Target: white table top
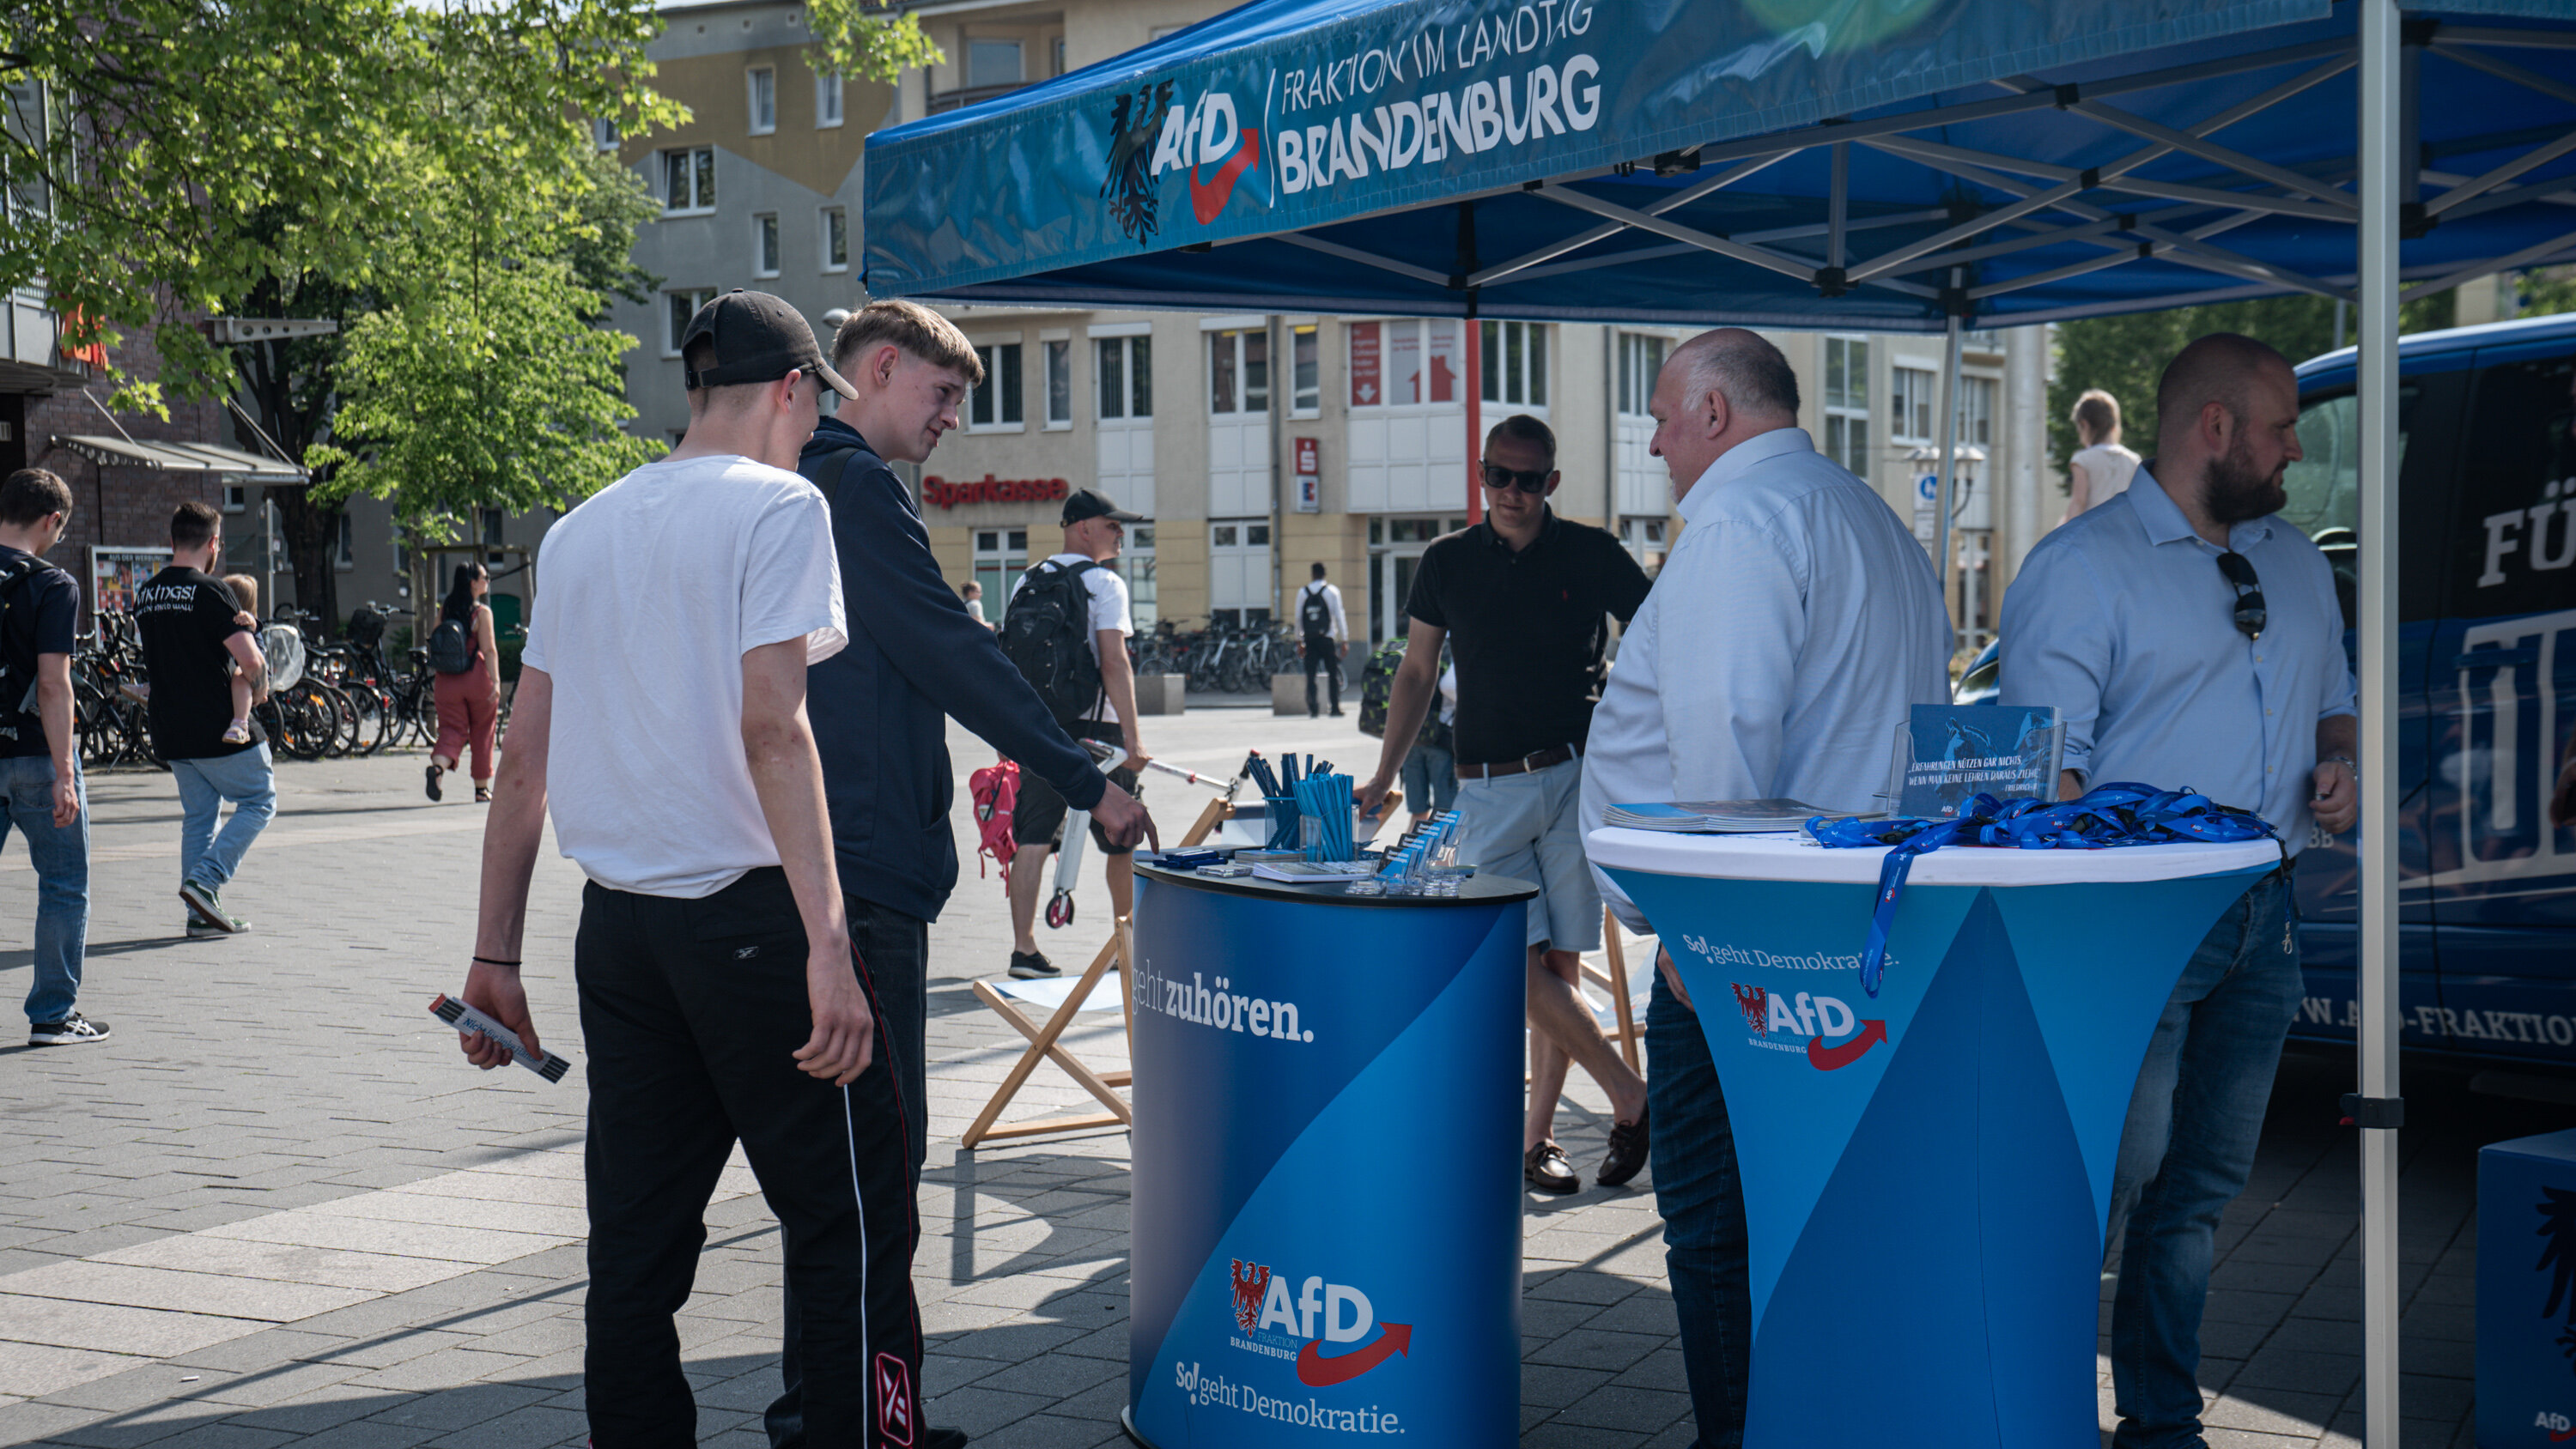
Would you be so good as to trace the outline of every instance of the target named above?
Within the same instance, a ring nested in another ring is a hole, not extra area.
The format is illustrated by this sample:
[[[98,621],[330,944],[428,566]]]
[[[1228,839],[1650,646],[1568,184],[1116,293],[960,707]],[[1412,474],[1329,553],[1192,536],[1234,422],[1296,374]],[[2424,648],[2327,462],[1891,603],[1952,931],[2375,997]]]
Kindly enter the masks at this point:
[[[2185,843],[2088,850],[2066,849],[2030,850],[1949,845],[1918,857],[1907,878],[1912,885],[2022,886],[2171,880],[2276,865],[2282,856],[2273,840],[2218,844]],[[1666,875],[1759,880],[1876,884],[1888,847],[1824,848],[1796,834],[1698,835],[1604,827],[1589,834],[1588,857],[1597,866]]]

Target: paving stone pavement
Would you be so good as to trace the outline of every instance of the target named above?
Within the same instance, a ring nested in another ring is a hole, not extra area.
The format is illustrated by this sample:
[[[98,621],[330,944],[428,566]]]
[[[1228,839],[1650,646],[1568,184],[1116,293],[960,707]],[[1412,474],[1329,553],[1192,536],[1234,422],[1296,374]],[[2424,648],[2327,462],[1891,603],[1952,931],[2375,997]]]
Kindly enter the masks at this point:
[[[360,1449],[581,1442],[582,1083],[467,1070],[423,1007],[462,978],[482,812],[421,799],[418,755],[282,766],[280,815],[226,898],[258,931],[239,940],[187,941],[174,885],[178,806],[166,775],[121,772],[96,778],[91,956],[82,1006],[117,1029],[106,1045],[0,1052],[0,1443]],[[971,866],[933,940],[931,1149],[916,1275],[930,1341],[928,1419],[965,1426],[981,1445],[1053,1449],[1116,1444],[1125,1389],[1127,1153],[1123,1134],[1101,1132],[958,1152],[956,1139],[1016,1056],[1021,1042],[969,989],[1002,965],[1009,942],[999,886]],[[2352,1444],[2359,1429],[2355,1150],[2331,1122],[2349,1068],[2305,1057],[2286,1065],[2252,1189],[2226,1216],[2207,1329],[2210,1444],[2225,1449]],[[1527,1201],[1523,1444],[1681,1449],[1693,1439],[1649,1178],[1624,1190]],[[2456,1074],[2413,1074],[2404,1203],[2406,1446],[2470,1445],[2475,1145],[2576,1123],[2576,1109],[2472,1096]],[[739,1163],[707,1211],[708,1242],[679,1330],[707,1444],[753,1449],[776,1378],[779,1236]],[[1230,770],[1247,745],[1367,757],[1350,721],[1275,720],[1261,710],[1204,710],[1152,723],[1147,742],[1187,768]],[[549,1046],[582,1057],[568,970],[578,872],[544,855],[527,937],[530,993]],[[33,880],[14,847],[0,869],[0,995],[24,991]],[[1603,1150],[1605,1103],[1579,1076],[1559,1134],[1586,1170]],[[1056,956],[1077,966],[1097,944],[1109,912],[1094,868]],[[1013,1120],[1087,1107],[1071,1079],[1045,1066],[1020,1098]],[[1085,1015],[1068,1045],[1102,1069],[1124,1065],[1117,1013]],[[1176,834],[1207,794],[1158,776],[1148,798]],[[990,755],[960,732],[951,741],[962,775]]]

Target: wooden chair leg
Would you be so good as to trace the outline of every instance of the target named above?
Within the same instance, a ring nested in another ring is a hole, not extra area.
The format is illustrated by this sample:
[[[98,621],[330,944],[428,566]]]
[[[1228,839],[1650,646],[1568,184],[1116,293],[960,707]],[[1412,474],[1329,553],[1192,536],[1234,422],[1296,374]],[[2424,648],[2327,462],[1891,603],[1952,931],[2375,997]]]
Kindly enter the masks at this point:
[[[986,983],[976,982],[977,997],[1029,1037],[1031,1043],[960,1141],[969,1150],[986,1138],[997,1135],[993,1126],[1042,1059],[1058,1054],[1056,1044],[1117,952],[1117,938],[1106,941],[1065,1000],[1042,1027],[1031,1032],[1026,1019]],[[1060,1062],[1072,1071],[1077,1065],[1068,1054],[1060,1054]]]
[[[1608,967],[1608,986],[1613,996],[1619,1026],[1618,1035],[1622,1056],[1631,1070],[1640,1070],[1640,1058],[1637,1046],[1639,1033],[1634,1017],[1621,927],[1614,913],[1604,907],[1604,937]]]

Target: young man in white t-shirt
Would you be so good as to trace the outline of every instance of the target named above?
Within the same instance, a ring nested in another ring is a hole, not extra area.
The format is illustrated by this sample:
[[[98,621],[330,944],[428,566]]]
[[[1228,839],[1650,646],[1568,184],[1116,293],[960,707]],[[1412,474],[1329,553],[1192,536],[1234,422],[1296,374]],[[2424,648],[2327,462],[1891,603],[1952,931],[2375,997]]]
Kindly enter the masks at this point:
[[[1084,488],[1069,495],[1062,512],[1063,549],[1022,576],[1012,589],[1015,600],[1030,577],[1045,569],[1080,568],[1089,596],[1090,643],[1103,686],[1094,708],[1064,726],[1078,739],[1118,743],[1129,757],[1108,778],[1117,788],[1141,797],[1139,773],[1148,757],[1140,739],[1132,667],[1124,643],[1134,629],[1127,584],[1109,565],[1123,549],[1126,526],[1151,522],[1142,515],[1120,509],[1102,493]],[[1013,816],[1014,855],[1008,884],[1014,934],[1009,974],[1018,979],[1050,978],[1062,973],[1038,948],[1033,933],[1038,904],[1046,885],[1046,861],[1068,812],[1065,800],[1046,781],[1023,769]],[[1105,873],[1115,915],[1124,918],[1132,912],[1132,844],[1116,845],[1096,819],[1091,826],[1094,842],[1106,857]]]
[[[896,1079],[874,1047],[873,983],[852,949],[835,868],[819,759],[804,707],[807,667],[847,642],[842,596],[824,496],[791,469],[815,419],[818,382],[848,396],[801,317],[778,298],[735,290],[693,317],[681,344],[692,418],[684,444],[586,501],[550,530],[497,801],[486,827],[478,939],[463,998],[537,1045],[518,964],[530,875],[550,805],[560,847],[588,876],[573,953],[590,1088],[586,1172],[589,1236],[585,1374],[591,1440],[598,1449],[688,1449],[698,1426],[672,1313],[688,1299],[711,1191],[739,1139],[782,1226],[805,1374],[802,1410],[808,1444],[924,1449],[916,1391],[922,1350],[909,1270],[913,1239],[904,1120]],[[465,1055],[487,1069],[508,1059],[494,1042],[469,1033]]]

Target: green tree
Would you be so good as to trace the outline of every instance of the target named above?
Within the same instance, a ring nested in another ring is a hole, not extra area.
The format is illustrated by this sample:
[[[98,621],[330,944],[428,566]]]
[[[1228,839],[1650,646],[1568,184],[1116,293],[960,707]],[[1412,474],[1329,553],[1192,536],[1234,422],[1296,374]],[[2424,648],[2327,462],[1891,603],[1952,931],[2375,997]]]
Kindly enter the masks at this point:
[[[810,41],[805,48],[806,59],[818,74],[891,81],[897,79],[903,69],[923,67],[945,59],[910,12],[897,10],[891,0],[808,0],[807,11]]]
[[[2295,364],[2332,349],[2335,336],[2335,303],[2322,297],[2294,295],[2073,321],[2058,326],[2056,369],[2049,388],[2049,451],[2061,475],[2060,492],[2068,491],[2068,461],[2080,445],[2069,415],[2082,392],[2096,387],[2109,392],[2120,402],[2126,445],[2151,457],[2158,423],[2153,391],[2165,365],[2189,340],[2213,332],[2239,332],[2270,344]],[[2401,307],[2401,333],[2451,326],[2457,297],[2446,290]]]

